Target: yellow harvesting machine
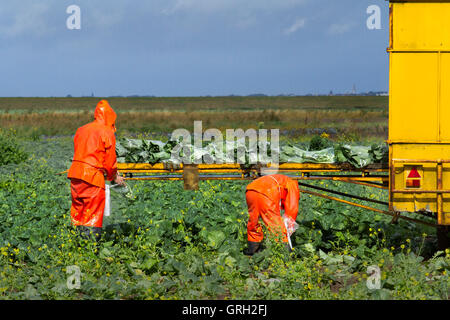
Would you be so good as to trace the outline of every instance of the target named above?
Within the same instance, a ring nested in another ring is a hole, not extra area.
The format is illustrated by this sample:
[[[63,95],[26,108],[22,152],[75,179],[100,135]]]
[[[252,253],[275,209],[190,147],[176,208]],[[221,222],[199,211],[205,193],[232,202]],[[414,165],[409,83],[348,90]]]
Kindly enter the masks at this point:
[[[439,225],[450,225],[450,1],[402,1],[390,0],[390,44],[387,50],[390,56],[389,137],[390,157],[389,161],[390,175],[389,202],[391,211],[407,211],[411,212],[426,211],[437,213],[437,221]]]

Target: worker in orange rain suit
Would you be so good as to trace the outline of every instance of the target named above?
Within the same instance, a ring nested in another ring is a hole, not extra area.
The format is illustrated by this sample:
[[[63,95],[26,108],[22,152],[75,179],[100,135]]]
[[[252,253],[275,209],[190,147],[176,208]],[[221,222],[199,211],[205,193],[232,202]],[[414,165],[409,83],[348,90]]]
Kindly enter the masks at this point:
[[[68,178],[71,179],[71,193],[72,197],[71,216],[72,223],[78,228],[82,236],[87,237],[91,232],[98,241],[101,235],[105,203],[105,176],[108,181],[113,181],[120,185],[124,185],[124,178],[118,174],[115,147],[116,143],[115,134],[115,122],[117,117],[114,111],[106,100],[102,100],[97,104],[94,115],[96,120],[77,129],[74,139],[74,154],[73,161],[68,173]]]
[[[259,223],[260,216],[271,234],[282,239],[283,242],[288,243],[287,232],[280,210],[284,209],[286,217],[290,217],[292,222],[296,220],[298,212],[300,195],[298,185],[295,181],[286,176],[279,174],[274,174],[261,177],[255,180],[246,187],[246,197],[249,213],[249,218],[247,226],[248,244],[248,248],[243,252],[247,255],[252,255],[261,249],[261,243],[263,239],[262,227]]]

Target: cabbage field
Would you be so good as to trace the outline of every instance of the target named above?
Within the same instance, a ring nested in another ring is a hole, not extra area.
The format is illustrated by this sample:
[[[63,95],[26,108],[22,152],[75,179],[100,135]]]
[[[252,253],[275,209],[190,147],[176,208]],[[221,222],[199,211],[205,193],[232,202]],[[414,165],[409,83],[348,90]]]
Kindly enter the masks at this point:
[[[0,141],[0,152],[23,152],[23,156],[0,164],[0,299],[326,299],[449,299],[449,252],[437,251],[435,231],[431,228],[401,220],[397,225],[391,224],[389,217],[331,201],[302,194],[297,222],[299,227],[292,237],[294,251],[290,255],[279,244],[265,241],[265,250],[249,258],[241,253],[247,244],[246,233],[247,211],[244,192],[247,181],[201,181],[199,191],[184,191],[182,181],[129,181],[131,195],[112,191],[111,216],[105,218],[103,239],[98,243],[79,240],[70,222],[70,186],[65,174],[59,174],[70,166],[73,149],[71,137],[8,140],[3,137]],[[386,201],[386,191],[359,186],[341,186],[334,182],[315,182],[320,185]],[[371,276],[369,267],[380,269],[380,289],[368,286]],[[74,265],[81,270],[79,288],[67,286]]]
[[[255,157],[259,150],[259,145],[255,143],[251,148],[245,141],[228,141],[221,145],[213,142],[205,143],[199,147],[174,139],[164,142],[157,140],[121,138],[116,142],[116,154],[118,163],[181,163],[238,163],[246,165],[255,164],[257,159],[262,163],[270,162],[272,154],[268,154],[267,159]],[[370,146],[355,146],[341,143],[333,144],[328,138],[316,135],[311,140],[308,145],[299,147],[292,143],[284,143],[279,147],[278,156],[279,161],[285,163],[316,163],[333,164],[347,163],[358,169],[372,164],[388,163],[389,154],[387,145],[383,143]],[[266,142],[265,150],[272,150],[270,143]],[[254,162],[250,163],[250,154],[254,155]]]

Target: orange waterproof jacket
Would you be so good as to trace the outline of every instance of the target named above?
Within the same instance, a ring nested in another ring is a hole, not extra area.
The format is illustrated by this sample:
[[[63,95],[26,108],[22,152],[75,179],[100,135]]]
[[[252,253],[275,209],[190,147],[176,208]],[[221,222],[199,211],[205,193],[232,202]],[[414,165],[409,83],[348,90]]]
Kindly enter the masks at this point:
[[[281,209],[284,209],[285,215],[291,217],[295,221],[297,217],[299,205],[299,200],[300,196],[297,182],[284,175],[278,174],[264,176],[255,180],[247,186],[246,190],[252,190],[262,194],[276,203],[281,200]]]
[[[112,181],[116,175],[117,169],[116,153],[115,149],[116,143],[114,132],[116,131],[115,122],[117,117],[114,111],[106,100],[102,100],[98,104],[95,110],[95,119],[94,121],[79,128],[76,132],[74,139],[74,154],[73,161],[68,173],[68,178],[76,178],[98,187],[105,188],[105,180],[104,173],[108,181]]]

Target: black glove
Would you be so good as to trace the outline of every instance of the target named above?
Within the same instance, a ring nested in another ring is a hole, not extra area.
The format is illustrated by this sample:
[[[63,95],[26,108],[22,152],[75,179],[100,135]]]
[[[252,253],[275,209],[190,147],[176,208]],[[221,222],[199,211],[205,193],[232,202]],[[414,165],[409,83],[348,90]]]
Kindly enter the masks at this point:
[[[257,252],[259,252],[261,249],[261,242],[256,242],[248,241],[248,248],[244,250],[244,254],[247,255],[251,256]]]

